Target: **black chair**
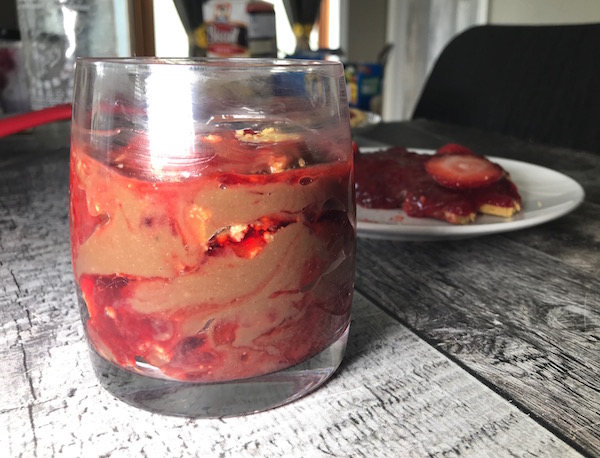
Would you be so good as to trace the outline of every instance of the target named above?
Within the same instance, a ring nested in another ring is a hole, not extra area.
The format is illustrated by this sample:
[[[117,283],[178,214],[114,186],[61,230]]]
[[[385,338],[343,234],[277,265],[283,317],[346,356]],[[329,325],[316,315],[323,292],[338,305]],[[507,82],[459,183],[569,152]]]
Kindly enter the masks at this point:
[[[489,25],[474,27],[455,37],[440,54],[426,82],[413,114],[413,119],[422,118],[481,129],[546,144],[600,152],[600,24],[580,24],[574,25],[510,26]]]

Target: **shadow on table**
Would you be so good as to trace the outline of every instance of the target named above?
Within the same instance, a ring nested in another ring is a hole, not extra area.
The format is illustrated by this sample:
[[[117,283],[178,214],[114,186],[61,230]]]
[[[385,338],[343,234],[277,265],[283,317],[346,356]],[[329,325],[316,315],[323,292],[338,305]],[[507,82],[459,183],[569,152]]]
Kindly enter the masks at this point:
[[[351,370],[360,360],[365,359],[371,361],[373,352],[378,351],[384,346],[389,345],[391,337],[404,327],[393,319],[363,296],[359,292],[355,291],[352,309],[352,315],[348,342],[345,356],[337,372],[339,374],[347,370]]]

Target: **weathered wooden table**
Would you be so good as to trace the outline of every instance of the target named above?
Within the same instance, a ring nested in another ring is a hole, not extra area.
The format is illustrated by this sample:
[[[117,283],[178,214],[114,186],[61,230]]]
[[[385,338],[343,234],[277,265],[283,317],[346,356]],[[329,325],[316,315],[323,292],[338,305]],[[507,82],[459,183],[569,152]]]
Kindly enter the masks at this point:
[[[431,149],[451,140],[461,142],[487,154],[516,159],[553,168],[581,182],[587,198],[578,209],[559,220],[524,230],[456,241],[408,242],[359,239],[356,291],[349,345],[345,360],[336,375],[318,391],[290,405],[246,417],[217,420],[193,420],[157,415],[120,403],[100,387],[91,369],[75,297],[70,260],[67,207],[68,171],[68,125],[61,123],[0,139],[0,455],[13,457],[80,456],[356,457],[481,456],[600,456],[600,154],[548,147],[441,124],[417,121],[382,125],[368,133],[369,140]]]

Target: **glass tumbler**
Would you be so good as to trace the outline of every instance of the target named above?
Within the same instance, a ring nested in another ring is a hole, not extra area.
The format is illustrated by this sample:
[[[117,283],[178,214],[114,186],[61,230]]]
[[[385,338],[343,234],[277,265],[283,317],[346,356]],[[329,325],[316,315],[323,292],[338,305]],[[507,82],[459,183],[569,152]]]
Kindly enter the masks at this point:
[[[130,404],[156,412],[189,417],[223,417],[256,412],[284,404],[314,390],[333,374],[343,358],[347,339],[354,282],[355,256],[355,209],[351,139],[343,69],[339,62],[247,59],[86,58],[77,60],[74,90],[69,193],[71,250],[77,295],[94,369],[102,385],[112,394]]]

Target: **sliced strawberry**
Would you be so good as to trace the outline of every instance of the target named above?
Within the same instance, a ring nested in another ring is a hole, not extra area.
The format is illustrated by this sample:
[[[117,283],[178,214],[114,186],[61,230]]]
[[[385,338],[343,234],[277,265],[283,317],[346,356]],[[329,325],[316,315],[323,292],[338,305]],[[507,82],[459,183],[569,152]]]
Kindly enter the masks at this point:
[[[472,155],[475,153],[466,146],[454,143],[448,143],[439,148],[436,152],[437,155],[452,155],[463,154]]]
[[[445,154],[433,157],[425,163],[425,168],[427,172],[436,182],[445,187],[453,189],[464,189],[477,188],[489,185],[496,182],[504,176],[504,170],[498,165],[481,156],[473,155]]]

